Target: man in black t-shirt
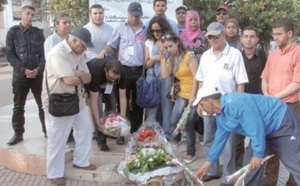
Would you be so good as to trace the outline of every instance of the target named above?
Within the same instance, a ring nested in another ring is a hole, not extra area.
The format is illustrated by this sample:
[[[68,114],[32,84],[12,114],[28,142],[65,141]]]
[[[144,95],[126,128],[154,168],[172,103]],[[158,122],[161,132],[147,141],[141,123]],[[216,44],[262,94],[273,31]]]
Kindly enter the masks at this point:
[[[259,34],[258,29],[252,26],[246,26],[242,32],[241,41],[243,45],[243,48],[241,52],[244,60],[245,68],[247,72],[249,83],[245,84],[245,91],[246,93],[257,94],[262,94],[261,81],[261,74],[264,68],[266,63],[267,57],[264,51],[260,50],[257,49],[256,46],[259,40]],[[244,143],[244,136],[241,135],[237,135],[236,144],[236,168],[237,170],[243,167],[243,158],[245,150]]]
[[[259,40],[258,31],[255,27],[251,26],[248,26],[242,31],[242,35],[241,40],[243,47],[242,53],[248,78],[249,79],[249,83],[245,84],[245,92],[247,93],[258,94],[262,94],[261,81],[261,74],[265,66],[267,58],[267,56],[263,50],[260,50],[256,48],[256,46]]]
[[[106,136],[102,133],[103,129],[100,120],[103,114],[102,101],[104,97],[105,100],[105,113],[112,111],[116,111],[116,107],[117,103],[115,92],[116,85],[118,84],[119,91],[120,105],[120,113],[122,117],[126,117],[127,100],[126,99],[126,86],[124,77],[124,73],[121,72],[122,67],[120,62],[117,60],[109,57],[101,59],[96,58],[92,60],[87,63],[89,69],[92,76],[92,79],[88,87],[90,98],[90,103],[92,115],[95,127],[95,136],[98,146],[101,151],[109,151],[109,148],[106,143]],[[124,137],[119,137],[117,140],[117,144],[124,145]]]

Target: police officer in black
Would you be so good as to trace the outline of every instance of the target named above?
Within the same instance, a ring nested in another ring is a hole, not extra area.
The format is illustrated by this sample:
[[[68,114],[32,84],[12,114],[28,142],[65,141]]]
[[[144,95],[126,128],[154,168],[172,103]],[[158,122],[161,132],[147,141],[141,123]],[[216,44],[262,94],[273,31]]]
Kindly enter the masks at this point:
[[[23,140],[24,126],[25,122],[24,113],[24,108],[28,92],[31,90],[38,106],[39,112],[39,117],[42,124],[42,128],[45,137],[47,137],[41,98],[42,84],[43,74],[45,62],[43,46],[44,38],[42,31],[38,28],[31,26],[34,19],[35,11],[34,7],[30,6],[24,6],[21,10],[21,21],[19,25],[14,26],[8,31],[6,39],[6,56],[13,68],[13,77],[12,83],[14,98],[14,104],[12,120],[12,124],[15,134],[7,144],[10,145],[14,145]]]

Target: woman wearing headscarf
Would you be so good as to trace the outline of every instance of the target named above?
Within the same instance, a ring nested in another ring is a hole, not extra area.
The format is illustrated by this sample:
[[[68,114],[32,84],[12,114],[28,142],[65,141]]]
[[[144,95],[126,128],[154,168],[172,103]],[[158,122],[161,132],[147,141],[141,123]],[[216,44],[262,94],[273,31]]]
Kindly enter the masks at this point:
[[[204,37],[204,33],[201,31],[200,26],[200,21],[201,23],[200,17],[197,11],[193,10],[188,12],[187,11],[186,20],[186,29],[181,33],[180,37],[183,43],[187,50],[192,51],[196,56],[199,62],[202,54],[208,49],[209,45],[206,38]]]
[[[239,29],[240,29],[239,26],[238,22],[235,18],[231,18],[227,20],[225,24],[225,36],[226,40],[230,46],[231,46],[240,50],[242,49],[242,44],[240,40]]]

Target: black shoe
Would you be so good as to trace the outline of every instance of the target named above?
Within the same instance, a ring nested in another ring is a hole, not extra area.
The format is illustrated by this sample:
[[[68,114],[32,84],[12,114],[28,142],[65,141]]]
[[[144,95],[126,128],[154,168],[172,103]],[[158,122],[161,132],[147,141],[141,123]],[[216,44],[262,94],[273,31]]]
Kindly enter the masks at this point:
[[[123,137],[118,137],[116,141],[117,144],[119,145],[123,145],[125,142],[125,138]]]
[[[44,131],[44,137],[47,138],[48,138],[47,135],[46,131],[45,133]]]
[[[10,145],[14,145],[21,141],[23,141],[23,135],[14,134],[14,136],[9,140],[7,144]]]
[[[98,148],[102,151],[106,152],[110,151],[109,147],[105,144],[98,144]]]
[[[215,179],[219,179],[221,177],[219,176],[213,176],[205,175],[204,177],[203,175],[202,181],[204,182],[208,182]]]

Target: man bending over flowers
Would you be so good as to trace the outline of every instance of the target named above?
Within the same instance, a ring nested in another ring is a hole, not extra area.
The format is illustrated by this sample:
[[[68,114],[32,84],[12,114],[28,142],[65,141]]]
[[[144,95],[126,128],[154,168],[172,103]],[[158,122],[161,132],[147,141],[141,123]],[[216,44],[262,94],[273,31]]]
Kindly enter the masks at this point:
[[[198,114],[201,112],[200,109],[201,108],[210,115],[216,114],[217,128],[214,141],[206,160],[205,164],[194,174],[201,179],[206,174],[212,163],[218,159],[223,150],[227,140],[231,132],[238,133],[242,135],[247,136],[251,139],[251,146],[254,154],[247,147],[244,159],[244,165],[250,163],[250,170],[245,179],[245,185],[260,185],[261,178],[259,178],[257,173],[263,169],[262,162],[264,157],[272,151],[277,154],[279,158],[294,177],[296,184],[300,186],[300,116],[292,109],[279,99],[272,97],[260,95],[241,93],[229,93],[222,96],[217,88],[206,86],[198,90],[197,98],[193,104],[196,105],[199,103]]]

